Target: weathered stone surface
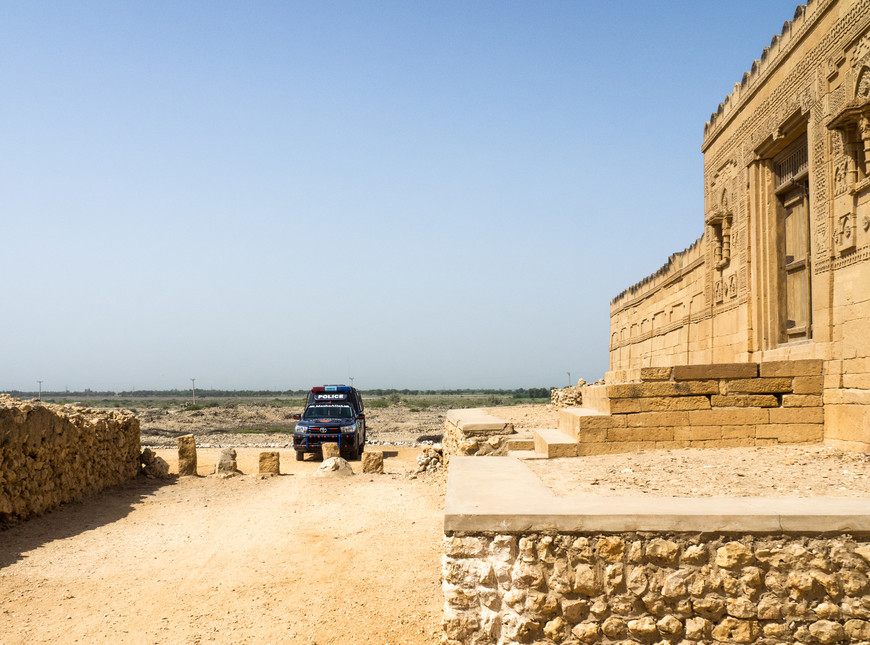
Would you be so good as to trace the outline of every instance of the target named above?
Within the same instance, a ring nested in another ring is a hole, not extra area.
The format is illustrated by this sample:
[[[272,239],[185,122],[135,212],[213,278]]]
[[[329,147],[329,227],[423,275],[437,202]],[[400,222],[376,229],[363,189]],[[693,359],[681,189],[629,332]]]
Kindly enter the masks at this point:
[[[671,367],[645,367],[640,369],[640,375],[641,381],[667,381],[671,379],[673,368]]]
[[[194,435],[191,434],[182,436],[177,438],[178,456],[178,467],[180,476],[195,476],[197,473],[197,455]]]
[[[340,457],[332,457],[323,461],[323,462],[312,475],[316,477],[343,477],[355,475],[351,466],[347,461]]]
[[[226,477],[230,477],[240,473],[237,467],[237,454],[234,448],[228,447],[222,449],[215,467],[214,474]]]
[[[792,389],[792,380],[789,378],[756,378],[752,379],[742,379],[728,380],[724,382],[725,390],[722,394],[754,394],[777,393],[791,393]]]
[[[736,567],[745,565],[752,561],[753,557],[749,548],[738,542],[731,542],[717,549],[715,561],[717,566],[729,569]]]
[[[280,454],[276,451],[259,452],[259,474],[271,474],[276,475],[280,474]]]
[[[322,455],[323,461],[334,458],[340,457],[340,448],[338,443],[322,443]]]
[[[814,623],[809,626],[809,633],[820,643],[827,645],[843,641],[846,637],[845,630],[841,624],[830,621],[822,620]]]
[[[383,452],[379,451],[368,451],[362,454],[362,465],[363,473],[382,474],[384,471],[384,463]]]
[[[494,643],[497,624],[508,625],[515,642],[596,642],[687,643],[696,642],[769,643],[782,642],[831,643],[864,641],[870,624],[870,599],[863,590],[870,567],[860,552],[870,555],[868,539],[809,539],[798,537],[767,538],[641,534],[574,535],[519,535],[471,535],[446,537],[442,571],[447,607],[465,616],[461,625],[477,625],[476,629],[465,628],[464,643]],[[460,630],[451,622],[450,629]]]
[[[719,363],[713,364],[679,365],[673,368],[673,378],[678,381],[687,380],[740,378],[752,378],[758,376],[758,363]]]
[[[751,643],[756,639],[760,630],[758,623],[751,621],[745,621],[732,618],[726,618],[720,624],[713,628],[712,633],[713,638],[718,641],[741,643]]]
[[[36,400],[24,401],[0,393],[0,530],[53,509],[64,503],[83,499],[108,487],[117,485],[136,477],[142,469],[144,475],[162,476],[162,460],[146,457],[152,467],[149,471],[140,457],[139,422],[131,412],[94,410],[73,405],[53,405]]]
[[[778,398],[773,395],[735,395],[715,395],[711,396],[711,403],[712,407],[760,407],[765,408],[778,407],[780,403]]]

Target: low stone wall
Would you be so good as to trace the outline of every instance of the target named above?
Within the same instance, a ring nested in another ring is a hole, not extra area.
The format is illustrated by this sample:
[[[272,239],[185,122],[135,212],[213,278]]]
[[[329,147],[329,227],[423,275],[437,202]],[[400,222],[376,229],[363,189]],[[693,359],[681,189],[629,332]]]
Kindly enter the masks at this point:
[[[44,404],[37,401],[25,402],[0,394],[0,529],[53,509],[63,503],[78,500],[111,486],[119,484],[136,476],[140,467],[139,421],[128,411],[98,411],[80,407]]]
[[[694,645],[698,643],[870,643],[870,510],[865,500],[840,498],[791,499],[735,498],[650,498],[558,497],[519,460],[508,458],[477,459],[458,457],[451,461],[445,508],[445,529],[442,582],[445,599],[443,626],[448,645],[623,643]]]
[[[788,537],[664,534],[532,534],[450,535],[444,540],[443,579],[445,598],[444,631],[451,645],[493,643],[794,643],[870,642],[870,541],[843,536],[830,539]]]
[[[449,459],[451,455],[477,456],[488,455],[504,455],[508,449],[508,442],[515,433],[514,425],[487,413],[480,409],[448,410],[445,421],[444,433],[442,441],[445,459]]]

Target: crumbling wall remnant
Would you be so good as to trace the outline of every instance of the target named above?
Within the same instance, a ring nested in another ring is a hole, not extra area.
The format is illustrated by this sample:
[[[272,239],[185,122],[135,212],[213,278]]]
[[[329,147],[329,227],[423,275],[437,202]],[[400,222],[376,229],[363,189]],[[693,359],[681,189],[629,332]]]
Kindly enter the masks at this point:
[[[136,477],[140,468],[140,431],[138,419],[129,411],[101,411],[73,405],[55,405],[42,403],[36,400],[22,401],[0,393],[0,529],[46,512],[64,503],[79,500],[107,488]]]

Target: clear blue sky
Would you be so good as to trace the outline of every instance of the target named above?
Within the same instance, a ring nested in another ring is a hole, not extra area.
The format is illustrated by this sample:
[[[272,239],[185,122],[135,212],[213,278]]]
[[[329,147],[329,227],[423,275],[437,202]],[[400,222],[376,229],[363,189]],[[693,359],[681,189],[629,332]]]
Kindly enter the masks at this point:
[[[0,389],[103,389],[186,388],[192,376],[202,388],[297,388],[354,377],[360,388],[522,387],[561,385],[571,376],[597,380],[606,371],[610,299],[700,236],[703,222],[702,135],[704,122],[796,9],[794,0],[560,1],[171,1],[125,2],[0,0],[0,276]]]

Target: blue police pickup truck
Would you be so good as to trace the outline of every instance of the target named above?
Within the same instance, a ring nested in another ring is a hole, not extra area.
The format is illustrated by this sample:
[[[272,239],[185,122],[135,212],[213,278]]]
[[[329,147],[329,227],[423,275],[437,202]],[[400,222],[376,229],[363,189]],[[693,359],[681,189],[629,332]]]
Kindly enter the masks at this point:
[[[308,394],[304,412],[300,415],[293,415],[298,421],[293,434],[294,447],[297,461],[303,460],[305,453],[322,453],[322,443],[338,443],[342,456],[348,459],[356,460],[360,458],[365,446],[366,434],[364,407],[359,391],[346,385],[326,385],[313,387]]]

